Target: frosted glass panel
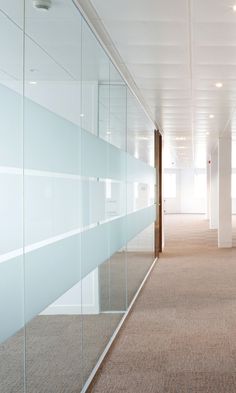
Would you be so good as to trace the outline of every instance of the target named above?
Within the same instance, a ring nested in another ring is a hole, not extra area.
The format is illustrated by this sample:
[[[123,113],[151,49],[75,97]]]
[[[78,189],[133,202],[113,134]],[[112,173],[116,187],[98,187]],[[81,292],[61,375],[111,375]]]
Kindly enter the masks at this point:
[[[13,392],[24,393],[25,344],[24,339],[24,261],[22,253],[23,245],[23,126],[23,60],[24,36],[19,26],[23,26],[23,1],[19,0],[13,7],[9,2],[1,2],[0,7],[0,123],[0,232],[0,392],[8,393]]]
[[[26,8],[25,29],[27,34],[25,42],[25,94],[24,117],[24,219],[25,247],[24,251],[25,297],[25,357],[26,389],[27,393],[42,392],[56,393],[60,391],[80,391],[83,385],[82,374],[82,317],[78,310],[63,314],[57,312],[57,304],[63,295],[81,282],[81,230],[83,226],[82,208],[83,200],[83,179],[81,175],[81,48],[81,16],[72,2],[63,0],[58,7],[54,4],[48,13],[41,12],[33,6],[33,2],[26,0]],[[79,294],[75,291],[72,295],[76,298]]]
[[[142,182],[146,183],[147,182],[153,184],[155,183],[155,169],[153,168],[149,165],[127,154],[127,181],[132,182]]]
[[[29,100],[25,100],[25,166],[29,169],[62,173],[75,174],[79,174],[80,162],[80,154],[78,154],[80,135],[80,130],[77,125],[70,122],[57,114],[52,112]]]
[[[87,133],[83,133],[82,150],[83,174],[85,176],[89,176],[121,180],[125,180],[125,162],[124,158],[125,154],[124,152],[106,142],[99,138],[94,136]],[[107,166],[107,161],[108,157],[112,157],[112,161],[111,166]]]
[[[4,167],[3,172],[4,173],[0,173],[0,218],[1,216],[0,225],[0,236],[1,240],[0,245],[0,256],[1,254],[4,261],[4,254],[20,249],[22,246],[23,239],[22,232],[22,226],[23,222],[22,217],[22,205],[23,201],[22,194],[23,187],[22,180],[23,182],[22,174],[16,174],[22,172],[21,168],[19,171],[14,170],[12,171]]]
[[[94,278],[82,283],[82,290],[93,293],[93,299],[90,304],[97,305],[96,309],[93,313],[89,311],[87,298],[83,295],[82,300],[83,330],[83,354],[84,358],[83,367],[83,376],[85,381],[94,367],[106,345],[112,332],[111,325],[111,315],[101,313],[99,284],[99,275],[98,266],[103,264],[103,280],[109,288],[109,271],[110,267],[109,260],[109,229],[107,224],[102,224],[99,220],[105,220],[105,181],[108,177],[108,153],[109,145],[99,137],[98,115],[100,111],[99,86],[101,78],[109,85],[109,60],[102,48],[85,22],[82,23],[82,36],[83,40],[82,51],[82,126],[83,130],[82,135],[82,173],[83,177],[91,177],[95,178],[96,185],[90,193],[91,198],[84,198],[83,206],[85,219],[85,213],[90,222],[96,208],[97,213],[102,213],[97,215],[97,221],[94,227],[82,233],[82,277],[90,277],[92,274]],[[88,99],[87,92],[89,84],[94,84],[94,99]],[[103,298],[106,302],[110,293],[105,292]],[[109,111],[107,114],[109,120]]]
[[[48,245],[41,244],[37,250],[25,254],[25,294],[26,298],[25,309],[25,319],[28,321],[41,312],[65,292],[100,265],[125,246],[127,242],[133,238],[146,227],[152,223],[155,218],[155,207],[153,206],[101,225],[99,225],[94,228]],[[2,271],[1,276],[5,283],[9,281],[9,271],[15,273],[15,263],[20,266],[20,257],[13,263],[6,263],[0,264]],[[23,326],[19,324],[19,317],[11,321],[10,331],[16,331]],[[12,299],[11,297],[8,304],[5,300],[5,308],[6,312],[10,308]],[[81,259],[83,261],[81,274],[80,269]],[[80,255],[82,245],[82,258]],[[55,281],[55,272],[57,278]]]
[[[24,326],[24,290],[23,286],[24,282],[23,257],[19,257],[13,259],[9,261],[2,262],[0,265],[0,305],[1,319],[0,342],[1,343],[5,340],[10,337],[14,334],[20,329]],[[22,357],[23,355],[23,346],[22,348]]]
[[[31,0],[19,0],[16,5],[0,4],[0,51],[0,190],[0,236],[0,391],[6,393],[80,392],[120,322],[153,261],[153,224],[156,210],[154,193],[155,173],[153,166],[153,126],[134,96],[72,1],[62,0],[47,13],[35,8]]]

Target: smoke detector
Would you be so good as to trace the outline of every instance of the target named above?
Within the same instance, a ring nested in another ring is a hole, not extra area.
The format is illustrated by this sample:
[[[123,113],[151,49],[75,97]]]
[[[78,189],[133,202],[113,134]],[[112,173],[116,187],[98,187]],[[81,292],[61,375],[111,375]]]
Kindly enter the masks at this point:
[[[51,7],[52,3],[52,0],[33,0],[33,4],[36,9],[48,11]]]

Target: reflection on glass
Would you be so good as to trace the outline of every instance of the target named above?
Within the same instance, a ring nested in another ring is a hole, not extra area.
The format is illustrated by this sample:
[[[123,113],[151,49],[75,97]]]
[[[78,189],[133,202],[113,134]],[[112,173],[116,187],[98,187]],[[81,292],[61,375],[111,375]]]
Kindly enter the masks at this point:
[[[125,199],[126,185],[122,182],[116,182],[109,179],[107,179],[105,185],[106,183],[106,219],[110,219],[113,218],[118,217],[125,214],[126,212]]]
[[[143,161],[152,166],[154,166],[154,143],[153,124],[147,116],[143,111],[140,105],[134,96],[128,88],[127,93],[127,152],[132,156],[139,160]]]
[[[80,391],[110,340],[153,261],[153,222],[155,218],[154,194],[155,172],[153,165],[153,126],[79,12],[72,1],[60,0],[60,6],[52,6],[49,13],[35,8],[31,0],[19,0],[13,9],[7,1],[0,5],[1,56],[0,65],[0,93],[2,104],[0,108],[0,211],[1,215],[0,274],[0,393],[50,393]],[[25,36],[21,30],[25,26]]]
[[[109,71],[110,63],[105,53],[85,22],[82,22],[82,36],[83,40],[82,51],[82,112],[89,114],[90,121],[85,123],[85,117],[82,118],[82,128],[98,136],[101,136],[99,127],[102,125],[105,134],[109,123],[109,92]],[[83,377],[85,381],[88,378],[91,372],[105,348],[111,335],[111,327],[110,314],[101,312],[101,301],[99,287],[99,268],[96,268],[91,271],[83,285],[83,293],[91,292],[92,296],[89,302],[87,301],[85,295],[82,299],[83,329]],[[83,198],[83,205],[90,220],[95,206],[104,206],[105,196],[107,193],[106,183],[102,180],[107,177],[108,169],[108,149],[107,145],[103,145],[103,155],[101,162],[103,177],[101,172],[97,181],[103,187],[104,193],[100,196],[98,192],[94,192],[90,189],[88,198]],[[86,265],[86,243],[91,249],[99,241],[103,241],[103,249],[99,251],[99,244],[97,244],[97,257],[101,252],[101,260],[103,259],[102,255],[109,256],[109,236],[107,228],[103,233],[103,228],[96,227],[96,234],[90,240],[89,233],[85,232],[82,235],[82,247],[84,250],[82,253],[82,265]],[[107,302],[109,297],[109,276],[110,264],[109,260],[102,263],[104,285],[108,288],[108,292],[104,292],[102,301]],[[91,176],[96,170],[96,164],[91,156],[90,171]],[[101,96],[100,83],[101,80],[105,80],[106,84],[103,90],[107,97]],[[93,97],[94,101],[87,98],[91,89],[96,92]],[[84,153],[86,156],[90,146],[84,143]],[[105,204],[104,216],[103,220],[107,219],[107,209]],[[88,205],[87,201],[93,198],[93,202]],[[95,145],[94,155],[97,154]],[[100,121],[98,125],[98,112]],[[82,159],[82,171],[84,162]]]
[[[83,186],[80,178],[81,136],[80,131],[81,115],[81,42],[78,38],[81,34],[81,17],[73,3],[62,1],[61,7],[54,7],[46,14],[33,7],[33,1],[26,1],[26,10],[25,29],[27,33],[25,43],[25,93],[24,116],[24,162],[25,166],[24,187],[24,224],[26,253],[25,258],[25,306],[26,336],[25,357],[26,389],[27,393],[42,392],[55,393],[59,391],[69,392],[81,389],[83,384],[82,377],[82,327],[81,304],[81,244],[80,231],[82,223],[81,214],[81,197]]]
[[[23,33],[20,28],[23,24],[23,1],[19,0],[13,11],[9,2],[0,2],[0,49],[1,53],[0,60],[0,143],[0,236],[0,356],[0,392],[24,392],[24,349],[25,345],[24,320],[24,262],[22,249],[23,245],[23,207],[23,200],[22,196],[23,186],[23,157],[22,153],[23,123],[22,113],[23,103]]]
[[[154,260],[154,223],[147,228],[130,241],[128,242],[126,252],[127,250],[127,289],[128,305],[129,305],[142,282],[144,278],[152,264]]]

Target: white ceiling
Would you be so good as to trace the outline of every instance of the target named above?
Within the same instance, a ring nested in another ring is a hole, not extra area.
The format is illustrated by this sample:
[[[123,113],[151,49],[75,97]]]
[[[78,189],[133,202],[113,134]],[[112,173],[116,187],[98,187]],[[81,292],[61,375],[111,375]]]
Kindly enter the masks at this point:
[[[236,116],[234,112],[236,105],[236,12],[232,12],[232,0],[90,0],[96,10],[98,17],[97,23],[102,23],[135,81],[152,113],[153,119],[157,121],[165,136],[166,144],[170,146],[174,159],[183,164],[189,165],[200,158],[204,160],[206,150],[216,143],[218,136],[226,130],[236,131]],[[214,85],[218,82],[223,82],[223,87],[219,89]],[[213,119],[208,118],[210,114],[214,115]]]
[[[165,145],[170,148],[172,161],[179,165],[200,165],[205,159],[205,152],[215,144],[219,135],[226,130],[232,131],[236,137],[236,12],[232,12],[232,0],[78,0],[79,3],[92,4],[97,12],[96,21],[94,15],[90,23],[103,26],[108,33],[109,41],[107,47],[115,46],[121,56],[120,65],[124,64],[128,69],[146,105],[150,110],[152,117],[159,125],[165,136]],[[57,84],[57,91],[62,91],[62,84],[69,92],[76,87],[81,75],[81,59],[79,55],[81,26],[80,19],[72,0],[52,0],[53,5],[48,13],[41,13],[32,8],[32,0],[25,0],[26,8],[26,81],[35,79],[43,84],[37,86],[26,85],[26,92],[37,101],[40,89],[45,81]],[[0,77],[2,83],[20,80],[23,74],[22,64],[23,26],[23,0],[2,0],[0,8],[0,48],[1,52]],[[103,51],[94,45],[93,34],[87,33],[85,80],[105,80],[108,68],[108,60]],[[215,82],[223,82],[223,87],[219,90],[215,86]],[[93,58],[93,64],[89,63],[88,58]],[[148,129],[152,126],[145,119]],[[208,118],[210,114],[214,115],[213,119]],[[75,116],[79,117],[75,107]],[[31,74],[32,69],[37,71]]]

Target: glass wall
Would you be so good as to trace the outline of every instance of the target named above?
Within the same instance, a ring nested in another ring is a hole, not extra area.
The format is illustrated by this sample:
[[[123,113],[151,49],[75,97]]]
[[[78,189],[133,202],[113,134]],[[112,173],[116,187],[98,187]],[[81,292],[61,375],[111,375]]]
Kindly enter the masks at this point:
[[[142,224],[144,220],[148,219],[149,214],[153,215],[152,209],[155,203],[155,173],[152,168],[154,165],[154,135],[152,131],[152,125],[132,93],[128,89],[127,98],[127,150],[128,154],[127,159],[127,215],[132,218],[130,222],[131,226],[136,230],[127,240],[126,247],[127,273],[127,304],[129,305],[153,262],[154,258],[154,224],[152,218],[144,227]],[[141,225],[139,228],[139,221]]]
[[[24,243],[23,222],[23,127],[24,55],[24,35],[22,29],[24,23],[23,2],[19,0],[16,9],[7,1],[1,2],[0,23],[0,95],[1,99],[0,112],[0,216],[0,324],[0,392],[16,392],[23,393],[25,378],[24,372],[25,368],[24,295],[24,266],[23,247]],[[12,15],[11,19],[7,18],[12,10]]]
[[[0,205],[1,216],[0,281],[0,391],[6,393],[52,393],[81,391],[114,333],[154,260],[154,233],[155,207],[154,190],[155,182],[153,125],[150,121],[86,23],[73,2],[69,0],[54,1],[48,11],[36,9],[32,0],[13,1],[3,0],[0,6],[0,94],[2,104],[0,108],[0,180],[1,184]]]

